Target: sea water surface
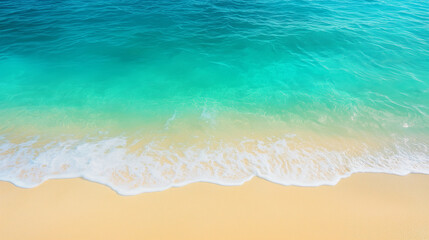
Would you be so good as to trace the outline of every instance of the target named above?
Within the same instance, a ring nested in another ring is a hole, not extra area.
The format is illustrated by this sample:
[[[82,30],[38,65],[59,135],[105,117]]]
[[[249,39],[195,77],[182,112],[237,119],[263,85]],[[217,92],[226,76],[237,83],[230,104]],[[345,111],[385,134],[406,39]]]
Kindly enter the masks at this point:
[[[104,0],[94,1],[72,0],[0,0],[0,180],[9,181],[21,187],[33,187],[50,178],[81,177],[108,185],[123,195],[164,189],[198,181],[206,181],[227,185],[238,185],[256,176],[281,184],[312,186],[331,184],[355,172],[381,172],[397,174],[429,173],[429,2],[425,0],[157,0]]]

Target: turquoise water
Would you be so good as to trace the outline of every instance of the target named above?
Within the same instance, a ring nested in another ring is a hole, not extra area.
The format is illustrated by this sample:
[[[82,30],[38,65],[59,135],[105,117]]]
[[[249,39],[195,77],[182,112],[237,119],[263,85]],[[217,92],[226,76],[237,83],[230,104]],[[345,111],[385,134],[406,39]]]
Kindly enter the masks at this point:
[[[124,194],[155,190],[196,181],[210,181],[222,184],[239,184],[255,175],[283,184],[314,185],[333,183],[354,172],[371,171],[404,174],[410,172],[429,173],[429,1],[321,1],[223,0],[93,1],[0,1],[0,178],[25,187],[34,186],[49,178],[80,176],[106,184]]]

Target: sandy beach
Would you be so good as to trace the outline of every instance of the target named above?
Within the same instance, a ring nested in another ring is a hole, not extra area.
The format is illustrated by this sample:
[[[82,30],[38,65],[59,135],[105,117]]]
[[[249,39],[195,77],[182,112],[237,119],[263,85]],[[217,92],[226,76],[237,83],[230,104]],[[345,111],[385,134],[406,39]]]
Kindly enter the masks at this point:
[[[417,174],[402,176],[382,174],[355,174],[334,186],[306,187],[283,186],[255,178],[241,186],[229,187],[206,183],[197,183],[160,192],[146,193],[134,196],[121,196],[107,187],[99,184],[80,179],[50,180],[33,189],[23,189],[6,182],[0,182],[0,239],[9,240],[34,239],[32,240],[101,239],[267,239],[406,239],[429,239],[429,176]]]

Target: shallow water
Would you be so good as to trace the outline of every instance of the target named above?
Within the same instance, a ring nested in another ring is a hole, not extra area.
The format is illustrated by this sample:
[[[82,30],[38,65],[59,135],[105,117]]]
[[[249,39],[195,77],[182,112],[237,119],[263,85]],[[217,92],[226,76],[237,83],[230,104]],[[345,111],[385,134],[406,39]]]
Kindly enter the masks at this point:
[[[162,189],[195,181],[209,181],[221,184],[240,184],[255,175],[283,184],[310,185],[331,184],[354,172],[366,171],[404,174],[410,172],[429,173],[429,3],[425,1],[321,1],[223,0],[93,1],[6,1],[0,3],[0,178],[24,187],[36,186],[48,178],[83,177],[109,185],[120,193],[129,194]]]

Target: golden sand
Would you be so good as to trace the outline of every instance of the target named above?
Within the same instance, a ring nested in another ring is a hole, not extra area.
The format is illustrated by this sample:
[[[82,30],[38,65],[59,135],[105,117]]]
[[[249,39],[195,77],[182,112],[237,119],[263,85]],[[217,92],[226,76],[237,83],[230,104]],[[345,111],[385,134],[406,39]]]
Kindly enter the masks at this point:
[[[217,239],[331,239],[351,240],[356,239],[392,239],[429,239],[429,175],[418,175],[398,176],[382,174],[356,174],[351,177],[343,180],[337,186],[305,187],[282,186],[259,179],[255,179],[241,186],[228,187],[205,183],[197,183],[160,192],[142,194],[135,196],[120,196],[105,186],[80,179],[51,180],[34,189],[24,189],[18,188],[7,182],[0,182],[0,239],[5,240],[19,239],[26,240],[72,240],[101,239],[105,240],[156,239],[188,240]]]

